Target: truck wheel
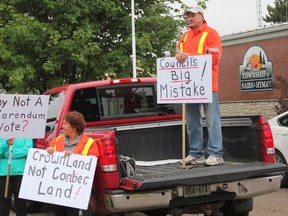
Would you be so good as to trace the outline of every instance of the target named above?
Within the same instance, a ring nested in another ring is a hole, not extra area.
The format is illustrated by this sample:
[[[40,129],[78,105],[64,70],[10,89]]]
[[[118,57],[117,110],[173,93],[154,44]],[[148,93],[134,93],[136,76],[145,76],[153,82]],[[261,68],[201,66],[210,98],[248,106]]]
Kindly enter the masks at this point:
[[[232,216],[230,215],[237,216],[249,216],[249,212],[253,210],[253,198],[248,198],[246,199],[238,200],[234,200],[226,201],[224,205],[220,208],[220,212],[224,213],[223,214],[223,216]]]
[[[132,212],[130,213],[124,213],[123,216],[146,216],[148,215],[141,212]]]
[[[148,216],[166,216],[167,214],[167,212],[162,210],[152,210],[148,211],[145,211],[144,214]]]
[[[275,153],[275,162],[277,163],[286,164],[287,166],[287,163],[284,157],[280,152],[281,151],[276,150]],[[287,188],[288,186],[288,172],[284,172],[283,174],[282,172],[283,177],[281,181],[281,188]]]
[[[205,215],[203,216],[223,216],[223,215],[218,208],[217,210],[213,210],[212,215],[203,214]]]
[[[129,213],[117,213],[109,215],[110,216],[147,216],[147,215],[141,212],[131,212]],[[96,214],[95,216],[97,216]]]
[[[222,212],[223,214],[221,215],[226,216],[233,216],[231,215],[236,216],[249,216],[249,211],[247,212],[237,212],[237,213],[233,210],[232,206],[231,208],[227,208],[223,211]],[[213,213],[212,215],[214,216]]]

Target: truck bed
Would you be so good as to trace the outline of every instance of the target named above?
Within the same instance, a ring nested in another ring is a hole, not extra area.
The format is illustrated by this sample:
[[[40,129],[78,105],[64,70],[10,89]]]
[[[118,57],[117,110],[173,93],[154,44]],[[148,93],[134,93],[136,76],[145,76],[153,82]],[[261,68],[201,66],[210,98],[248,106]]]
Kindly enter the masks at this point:
[[[175,120],[165,121],[149,123],[139,123],[117,126],[108,129],[114,129],[118,140],[118,151],[120,155],[128,156],[141,161],[150,161],[163,160],[173,158],[182,158],[182,121]],[[237,117],[221,117],[223,142],[224,160],[243,163],[250,162],[261,161],[261,154],[259,140],[259,127],[258,122],[259,116],[241,116]],[[204,130],[204,140],[203,147],[207,148],[207,140],[208,136],[205,119],[203,120]],[[186,152],[185,156],[187,156],[189,152],[188,145],[188,137],[186,137]]]
[[[218,166],[211,166],[199,165],[195,166],[187,165],[184,169],[180,163],[174,163],[161,165],[151,166],[136,166],[136,176],[130,176],[129,179],[134,180],[141,182],[137,189],[144,189],[162,187],[168,187],[178,185],[201,185],[219,183],[242,180],[244,179],[253,178],[278,174],[284,171],[287,171],[287,166],[282,164],[273,164],[260,162],[242,163],[233,163],[226,162],[222,165]]]

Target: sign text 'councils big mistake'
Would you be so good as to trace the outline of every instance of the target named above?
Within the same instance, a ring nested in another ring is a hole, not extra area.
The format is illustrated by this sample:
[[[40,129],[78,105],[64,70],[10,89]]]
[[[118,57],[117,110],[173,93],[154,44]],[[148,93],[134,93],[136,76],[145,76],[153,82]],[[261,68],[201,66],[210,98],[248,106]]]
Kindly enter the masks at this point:
[[[46,150],[31,148],[28,154],[19,195],[20,198],[65,206],[82,209],[87,209],[89,202],[91,190],[97,163],[97,157],[93,156],[86,156],[75,154],[65,157],[63,152],[54,152],[52,155],[48,154]]]
[[[49,101],[49,95],[31,95],[9,94],[0,94],[0,120],[1,118],[0,127],[0,137],[3,138],[17,137],[18,138],[43,138],[45,133],[45,129],[47,117],[47,113]]]
[[[189,56],[184,63],[179,63],[175,57],[157,58],[157,103],[163,104],[176,103],[212,103],[212,55],[198,55],[196,56]]]

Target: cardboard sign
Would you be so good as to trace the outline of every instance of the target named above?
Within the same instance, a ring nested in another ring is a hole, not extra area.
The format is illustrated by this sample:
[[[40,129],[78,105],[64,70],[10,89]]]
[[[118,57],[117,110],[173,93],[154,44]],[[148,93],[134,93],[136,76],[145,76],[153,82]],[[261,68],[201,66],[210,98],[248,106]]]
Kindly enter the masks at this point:
[[[212,55],[200,55],[198,56],[189,56],[184,63],[179,63],[175,57],[157,58],[157,103],[161,104],[178,103],[212,103]]]
[[[23,177],[19,197],[21,198],[65,206],[82,209],[87,209],[88,207],[93,180],[95,171],[96,171],[97,157],[93,156],[86,156],[75,154],[65,157],[63,152],[55,152],[51,155],[45,150],[31,148],[28,155]]]
[[[0,94],[0,120],[1,118],[0,127],[0,137],[5,138],[9,138],[13,137],[18,138],[44,138],[45,133],[45,129],[47,117],[47,113],[49,101],[49,95],[26,95]]]

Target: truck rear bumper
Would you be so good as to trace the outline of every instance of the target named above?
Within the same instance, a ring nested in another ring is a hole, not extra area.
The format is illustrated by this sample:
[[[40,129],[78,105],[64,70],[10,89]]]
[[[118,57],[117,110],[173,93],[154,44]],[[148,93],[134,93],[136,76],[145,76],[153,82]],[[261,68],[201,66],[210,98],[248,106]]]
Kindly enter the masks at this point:
[[[114,190],[106,191],[104,196],[107,210],[112,213],[123,212],[127,212],[140,211],[154,209],[170,208],[172,206],[169,204],[175,200],[183,199],[183,204],[179,203],[182,207],[186,199],[184,197],[184,186],[178,186],[173,188],[166,188],[162,190],[150,190],[136,191],[118,190]],[[221,193],[223,196],[223,193],[234,193],[235,195],[234,199],[240,199],[251,198],[256,196],[274,192],[280,188],[280,184],[282,176],[280,174],[275,176],[265,177],[249,179],[237,181],[214,184],[209,185],[211,193],[215,197],[217,197],[217,193]],[[219,195],[219,201],[223,201]]]

